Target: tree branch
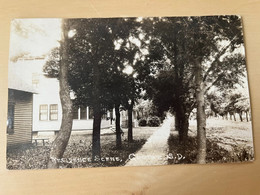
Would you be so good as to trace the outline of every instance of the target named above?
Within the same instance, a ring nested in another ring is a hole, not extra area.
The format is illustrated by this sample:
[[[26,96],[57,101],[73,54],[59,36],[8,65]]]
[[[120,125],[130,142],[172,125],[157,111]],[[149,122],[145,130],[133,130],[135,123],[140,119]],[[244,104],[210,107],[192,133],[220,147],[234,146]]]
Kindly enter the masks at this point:
[[[205,90],[204,94],[206,94],[208,90],[218,82],[222,77],[223,75],[224,77],[224,73],[223,72],[219,74],[217,78],[216,78],[214,82],[212,82],[212,84]]]
[[[226,47],[223,48],[216,56],[214,60],[211,64],[209,68],[206,72],[204,76],[203,81],[204,81],[206,80],[209,73],[215,66],[220,57],[224,54],[231,45],[235,42],[236,36],[235,36]]]

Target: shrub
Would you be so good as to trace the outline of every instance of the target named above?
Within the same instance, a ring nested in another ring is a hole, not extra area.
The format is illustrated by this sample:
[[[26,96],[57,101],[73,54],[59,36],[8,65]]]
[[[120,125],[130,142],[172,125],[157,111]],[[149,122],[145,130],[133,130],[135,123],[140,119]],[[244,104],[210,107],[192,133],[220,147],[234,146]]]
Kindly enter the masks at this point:
[[[145,118],[141,118],[138,123],[139,126],[146,126],[147,124],[147,120]]]
[[[160,124],[160,118],[156,116],[155,116],[148,118],[148,123],[147,121],[148,126],[154,127],[158,127]]]
[[[254,151],[252,147],[250,146],[238,146],[234,147],[232,152],[230,152],[232,157],[234,160],[235,161],[250,161],[254,160]]]

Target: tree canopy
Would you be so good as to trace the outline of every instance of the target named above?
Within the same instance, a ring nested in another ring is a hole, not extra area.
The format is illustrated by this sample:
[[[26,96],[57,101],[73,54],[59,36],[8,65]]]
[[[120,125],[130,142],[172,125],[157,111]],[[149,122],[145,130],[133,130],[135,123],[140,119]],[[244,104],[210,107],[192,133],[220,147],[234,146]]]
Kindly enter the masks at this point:
[[[241,20],[239,16],[220,16],[206,17],[173,17],[151,18],[116,18],[94,19],[69,19],[69,36],[67,45],[69,74],[68,79],[69,85],[74,94],[76,105],[87,105],[94,108],[93,143],[97,143],[94,155],[99,155],[100,146],[97,140],[100,135],[100,123],[102,111],[114,107],[118,110],[120,104],[131,111],[135,102],[143,95],[153,101],[159,114],[170,110],[175,116],[175,124],[179,134],[180,141],[184,143],[188,136],[189,116],[193,109],[197,107],[198,122],[198,135],[204,135],[199,140],[205,139],[205,108],[207,106],[204,96],[218,90],[233,89],[237,84],[241,84],[245,75],[245,58],[243,48],[243,38]],[[59,50],[53,50],[50,60],[46,64],[44,70],[49,76],[56,77],[59,73]],[[231,106],[239,108],[244,105],[233,101]],[[120,139],[117,134],[117,145],[120,145]],[[204,129],[201,134],[199,129]]]

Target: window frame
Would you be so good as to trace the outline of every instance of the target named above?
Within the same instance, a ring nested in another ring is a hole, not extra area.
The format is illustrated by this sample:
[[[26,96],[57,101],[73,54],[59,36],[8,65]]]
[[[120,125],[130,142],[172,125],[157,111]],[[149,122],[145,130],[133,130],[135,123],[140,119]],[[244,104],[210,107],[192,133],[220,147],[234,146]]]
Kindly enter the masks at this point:
[[[80,115],[79,120],[87,120],[87,115],[88,115],[87,111],[87,107],[82,106],[78,109],[80,109]]]
[[[78,107],[73,105],[72,112],[72,119],[75,120],[79,120],[79,108]]]
[[[57,121],[58,119],[58,104],[50,104],[49,107],[49,120],[52,121]],[[52,115],[55,114],[57,115],[56,119],[52,119]],[[54,110],[52,110],[52,106],[56,106],[56,109]],[[54,112],[55,111],[57,112]]]
[[[40,104],[39,107],[39,121],[48,121],[48,104]],[[44,106],[46,106],[47,110],[46,108],[46,113],[42,113],[41,111],[42,111],[41,107]],[[46,114],[46,119],[43,120],[42,117],[43,114]]]

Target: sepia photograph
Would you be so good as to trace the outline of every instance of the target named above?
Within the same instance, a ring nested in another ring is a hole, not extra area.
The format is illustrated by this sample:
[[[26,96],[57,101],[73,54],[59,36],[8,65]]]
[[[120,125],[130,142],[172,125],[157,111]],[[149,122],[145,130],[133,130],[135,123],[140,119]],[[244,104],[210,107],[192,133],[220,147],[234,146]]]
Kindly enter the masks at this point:
[[[14,19],[11,23],[10,46],[8,73],[8,107],[6,131],[7,138],[6,167],[10,170],[99,167],[144,166],[186,164],[236,163],[249,162],[254,160],[253,134],[248,80],[242,22],[242,17],[235,15],[220,15],[222,16],[160,17],[89,18],[60,19],[56,18]]]

